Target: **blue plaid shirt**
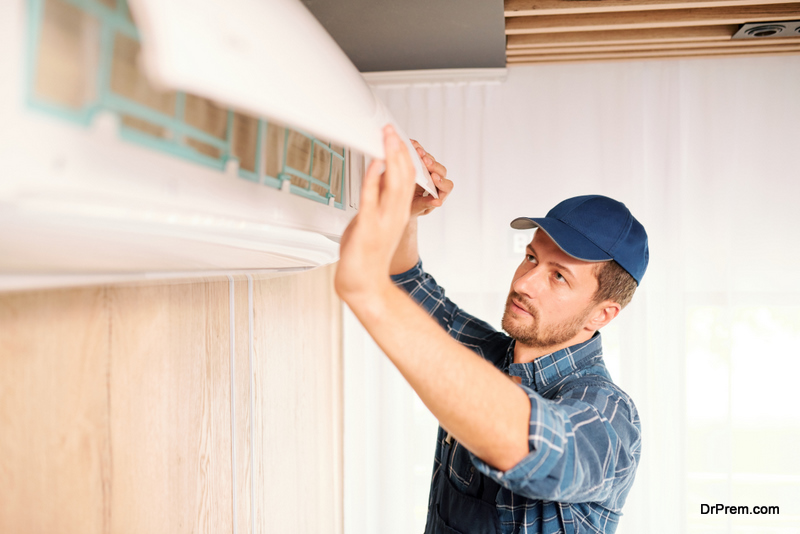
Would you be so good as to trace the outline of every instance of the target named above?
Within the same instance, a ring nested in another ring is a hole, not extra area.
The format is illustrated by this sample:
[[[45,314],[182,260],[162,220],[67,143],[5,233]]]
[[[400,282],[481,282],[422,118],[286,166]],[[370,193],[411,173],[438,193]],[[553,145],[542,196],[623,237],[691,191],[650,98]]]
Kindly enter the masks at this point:
[[[444,291],[418,262],[416,266],[404,273],[392,277],[393,281],[421,305],[455,339],[509,375],[520,377],[531,404],[528,456],[506,472],[497,470],[456,443],[448,473],[442,473],[442,453],[446,432],[439,428],[429,502],[430,510],[440,476],[445,475],[459,488],[467,489],[476,470],[501,484],[496,502],[502,533],[612,533],[616,530],[622,507],[633,482],[641,448],[641,428],[637,411],[630,397],[612,382],[602,358],[601,339],[599,332],[588,341],[536,359],[529,363],[513,363],[514,340],[482,321],[466,313],[447,298]]]

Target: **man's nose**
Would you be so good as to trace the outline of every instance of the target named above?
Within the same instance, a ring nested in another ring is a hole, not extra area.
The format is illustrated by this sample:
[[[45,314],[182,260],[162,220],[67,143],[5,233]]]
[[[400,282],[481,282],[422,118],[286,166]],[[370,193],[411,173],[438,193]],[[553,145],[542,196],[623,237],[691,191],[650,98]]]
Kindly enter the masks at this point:
[[[543,283],[543,278],[541,270],[536,267],[529,269],[529,270],[518,277],[511,286],[515,292],[529,298],[535,298],[540,291]]]

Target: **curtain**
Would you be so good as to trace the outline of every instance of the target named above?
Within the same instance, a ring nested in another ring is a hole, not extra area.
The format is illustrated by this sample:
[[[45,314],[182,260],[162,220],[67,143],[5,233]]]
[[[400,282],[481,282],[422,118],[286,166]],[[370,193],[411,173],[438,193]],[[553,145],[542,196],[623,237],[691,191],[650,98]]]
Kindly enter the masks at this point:
[[[560,200],[580,194],[601,193],[624,202],[648,230],[651,254],[649,268],[631,304],[603,331],[606,360],[616,382],[632,396],[642,417],[643,455],[618,533],[795,532],[800,521],[800,465],[794,451],[800,437],[800,420],[793,392],[800,369],[800,277],[797,229],[800,225],[800,56],[561,64],[510,68],[504,84],[411,85],[377,89],[379,94],[405,131],[445,164],[456,187],[444,207],[419,220],[420,251],[424,265],[457,304],[498,327],[513,273],[523,256],[509,222],[517,216],[542,216]],[[348,312],[345,316],[345,529],[348,534],[423,532],[437,422]],[[778,515],[702,514],[702,504],[737,506],[779,506]]]

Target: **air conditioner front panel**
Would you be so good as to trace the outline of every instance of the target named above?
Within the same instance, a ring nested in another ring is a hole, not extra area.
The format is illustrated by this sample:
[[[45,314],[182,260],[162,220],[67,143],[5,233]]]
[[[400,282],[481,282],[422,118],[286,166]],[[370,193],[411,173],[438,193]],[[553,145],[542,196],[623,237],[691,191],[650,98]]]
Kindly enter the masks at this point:
[[[137,78],[133,86],[120,85],[120,76],[136,76],[136,28],[128,21],[124,1],[112,12],[99,0],[17,0],[2,5],[0,16],[0,58],[5,74],[0,86],[0,152],[4,166],[0,184],[0,277],[75,275],[87,281],[114,273],[191,272],[227,270],[270,270],[305,269],[335,261],[339,254],[337,241],[356,211],[364,160],[361,155],[307,133],[223,107],[203,97],[159,88]],[[258,143],[254,146],[240,146],[247,134]],[[282,153],[277,165],[271,150]]]
[[[358,150],[371,157],[384,158],[382,127],[387,124],[393,124],[411,152],[418,184],[436,197],[437,189],[406,135],[348,58],[304,5],[298,0],[229,0],[222,2],[211,0],[131,0],[131,6],[144,34],[144,64],[153,79],[167,87],[193,92],[217,101],[292,125]]]

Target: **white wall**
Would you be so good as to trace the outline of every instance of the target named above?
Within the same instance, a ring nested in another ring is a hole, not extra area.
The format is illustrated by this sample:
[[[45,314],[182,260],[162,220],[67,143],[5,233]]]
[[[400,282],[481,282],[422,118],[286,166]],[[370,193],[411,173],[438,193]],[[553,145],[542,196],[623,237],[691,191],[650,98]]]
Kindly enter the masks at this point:
[[[650,233],[651,265],[631,306],[604,332],[607,360],[616,380],[634,397],[644,422],[643,460],[619,532],[736,532],[752,523],[699,517],[699,505],[705,498],[728,504],[782,505],[781,516],[753,528],[780,527],[800,511],[800,471],[791,457],[780,458],[790,479],[783,497],[765,497],[766,502],[730,502],[740,495],[730,489],[743,469],[731,452],[725,488],[698,495],[691,473],[697,470],[693,422],[710,390],[726,396],[724,428],[737,428],[736,398],[748,386],[755,410],[769,411],[771,405],[791,404],[790,389],[772,388],[769,383],[737,384],[731,377],[754,362],[738,359],[735,347],[723,355],[724,377],[699,375],[687,339],[692,306],[716,306],[733,314],[742,306],[796,306],[800,285],[795,229],[800,223],[795,199],[800,198],[800,98],[800,56],[547,65],[511,68],[505,84],[384,88],[378,92],[403,128],[446,165],[456,188],[445,207],[420,222],[421,253],[426,268],[462,307],[498,326],[511,278],[520,258],[512,254],[510,220],[518,216],[542,216],[561,199],[580,194],[601,193],[624,201]],[[436,424],[350,316],[345,320],[346,398],[346,456],[356,444],[366,453],[347,463],[346,495],[367,494],[372,512],[355,514],[365,503],[346,502],[346,532],[404,532],[422,532]],[[760,375],[777,380],[800,373],[797,359],[776,349],[757,356],[770,371]],[[724,451],[751,450],[731,431],[718,438]],[[765,446],[745,457],[781,454]],[[800,324],[793,318],[785,328],[800,337]],[[786,424],[800,433],[800,417]],[[721,335],[730,337],[731,321]]]

